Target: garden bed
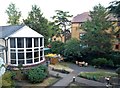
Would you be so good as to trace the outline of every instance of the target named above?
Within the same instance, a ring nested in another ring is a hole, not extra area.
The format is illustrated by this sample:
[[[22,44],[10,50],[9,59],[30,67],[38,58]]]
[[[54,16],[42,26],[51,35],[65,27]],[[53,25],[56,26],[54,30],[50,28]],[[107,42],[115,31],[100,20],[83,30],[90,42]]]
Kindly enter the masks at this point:
[[[57,71],[63,73],[64,73],[64,72],[68,74],[69,73],[73,71],[69,66],[69,63],[63,62],[57,64],[55,65],[50,65],[52,64],[48,65],[55,70],[53,71]]]
[[[64,69],[58,69],[52,68],[53,71],[55,71],[66,74],[69,74],[70,72]]]
[[[39,83],[33,84],[28,81],[29,80],[16,81],[15,84],[16,88],[19,87],[26,88],[27,87],[31,88],[38,87],[44,87],[42,88],[48,87],[52,85],[61,79],[53,76],[49,76],[48,78],[44,79],[45,80],[41,83]]]
[[[107,82],[105,80],[105,77],[110,77],[110,79],[115,78],[113,77],[117,77],[117,74],[112,72],[98,71],[96,72],[81,72],[79,75],[79,77],[85,78],[91,80],[103,82]]]

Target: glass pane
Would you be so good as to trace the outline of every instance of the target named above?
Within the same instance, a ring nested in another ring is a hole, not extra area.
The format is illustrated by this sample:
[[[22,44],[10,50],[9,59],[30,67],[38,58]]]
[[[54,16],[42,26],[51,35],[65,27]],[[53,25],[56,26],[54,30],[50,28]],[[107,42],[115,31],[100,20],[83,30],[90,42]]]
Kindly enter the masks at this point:
[[[39,58],[35,58],[34,61],[35,62],[39,62]]]
[[[16,53],[11,53],[11,59],[16,59]]]
[[[40,57],[40,61],[43,60],[43,57]]]
[[[32,38],[26,38],[26,48],[31,48],[32,46]]]
[[[16,50],[15,49],[11,49],[11,52],[16,52]]]
[[[34,52],[34,58],[37,57],[39,57],[39,52]]]
[[[16,60],[11,60],[11,64],[16,64]]]
[[[16,48],[16,45],[15,38],[10,38],[10,48]]]
[[[32,52],[27,52],[26,54],[26,58],[29,58],[27,59],[32,58]]]
[[[43,46],[43,43],[41,42],[43,42],[41,37],[40,39],[40,46]]]
[[[32,49],[26,49],[26,51],[32,51]]]
[[[23,48],[22,50],[18,50],[18,52],[24,52]]]
[[[18,59],[24,59],[24,53],[18,53]]]
[[[18,64],[24,64],[24,60],[18,60]]]
[[[17,47],[20,48],[24,48],[24,38],[17,38]]]
[[[34,38],[34,47],[38,47],[38,38]]]
[[[35,48],[37,49],[34,49],[34,51],[39,51],[39,48]]]
[[[43,56],[43,51],[40,51],[40,56]]]
[[[32,63],[32,59],[30,60],[26,60],[26,63]]]

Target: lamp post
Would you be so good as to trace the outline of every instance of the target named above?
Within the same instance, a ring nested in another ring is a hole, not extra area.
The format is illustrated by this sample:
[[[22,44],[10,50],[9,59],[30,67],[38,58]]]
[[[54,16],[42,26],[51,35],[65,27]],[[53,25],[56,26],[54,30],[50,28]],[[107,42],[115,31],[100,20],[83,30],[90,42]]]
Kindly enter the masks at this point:
[[[75,80],[75,76],[73,76],[73,82],[75,82],[76,78]]]

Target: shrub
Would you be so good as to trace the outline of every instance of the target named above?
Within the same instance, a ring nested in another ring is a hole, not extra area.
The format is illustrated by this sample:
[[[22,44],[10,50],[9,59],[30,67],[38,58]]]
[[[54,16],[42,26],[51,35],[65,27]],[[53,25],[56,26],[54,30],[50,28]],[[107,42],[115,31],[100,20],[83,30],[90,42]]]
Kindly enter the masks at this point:
[[[12,88],[16,85],[14,85],[14,81],[12,79],[12,73],[8,71],[6,72],[5,73],[2,77],[2,88],[9,88],[7,87]]]
[[[115,52],[111,52],[107,55],[110,56],[107,58],[110,58],[113,62],[115,67],[119,66],[120,64],[120,52],[115,51],[117,52],[113,51]]]
[[[107,62],[107,66],[113,67],[114,65],[113,61],[112,60],[108,60]]]
[[[116,69],[116,73],[118,74],[118,85],[120,82],[120,67]]]
[[[31,83],[38,83],[43,81],[47,76],[47,72],[46,67],[42,66],[41,66],[28,70],[28,78]]]
[[[101,67],[106,66],[107,62],[106,58],[96,58],[98,59],[93,59],[92,61],[93,65],[100,66]]]
[[[12,76],[10,77],[13,79],[15,79],[16,75],[17,74],[13,71],[11,71]]]
[[[37,67],[45,72],[48,72],[48,70],[46,66],[42,65],[41,65],[39,66]]]
[[[116,73],[120,76],[120,67],[116,69]]]
[[[65,48],[64,53],[64,55],[66,58],[67,59],[70,61],[75,61],[75,59],[81,57],[81,55],[80,50],[81,52],[80,45],[80,41],[76,39],[71,39],[67,41],[64,47]]]
[[[99,66],[102,67],[106,66],[107,67],[113,67],[114,65],[113,61],[111,60],[112,59],[108,60],[105,58],[96,58],[98,59],[93,59],[92,61],[92,65],[98,66],[99,68]]]

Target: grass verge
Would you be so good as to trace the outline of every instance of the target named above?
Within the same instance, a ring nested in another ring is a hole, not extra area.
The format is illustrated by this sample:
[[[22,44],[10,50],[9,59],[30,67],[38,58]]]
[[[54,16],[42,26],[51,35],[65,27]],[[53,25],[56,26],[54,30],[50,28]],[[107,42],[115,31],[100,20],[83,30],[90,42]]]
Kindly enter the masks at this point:
[[[96,81],[100,79],[101,78],[110,77],[108,76],[112,77],[116,77],[118,75],[116,73],[103,71],[98,71],[96,72],[81,72],[79,75],[79,77],[82,77],[87,79],[96,80]]]
[[[87,85],[76,82],[72,82],[65,88],[88,88],[90,86],[87,86]]]

